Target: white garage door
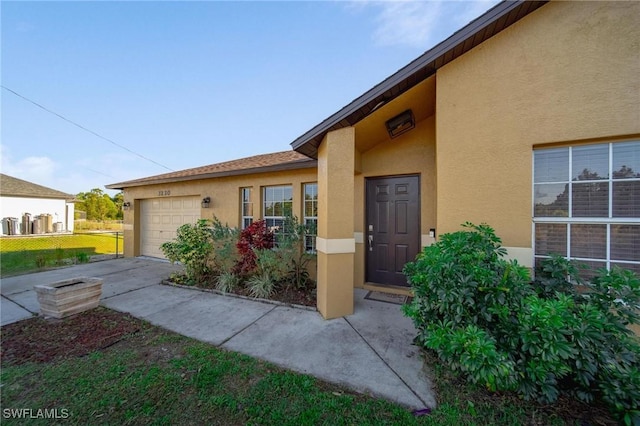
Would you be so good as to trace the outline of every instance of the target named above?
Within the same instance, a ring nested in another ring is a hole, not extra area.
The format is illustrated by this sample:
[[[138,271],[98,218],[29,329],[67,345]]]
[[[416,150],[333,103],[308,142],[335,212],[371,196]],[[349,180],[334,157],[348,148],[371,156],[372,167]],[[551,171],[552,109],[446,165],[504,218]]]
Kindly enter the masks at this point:
[[[150,199],[141,201],[140,233],[141,255],[161,258],[165,257],[160,248],[161,243],[173,240],[176,236],[176,230],[182,225],[188,223],[195,223],[200,217],[200,197],[168,197],[166,198]]]

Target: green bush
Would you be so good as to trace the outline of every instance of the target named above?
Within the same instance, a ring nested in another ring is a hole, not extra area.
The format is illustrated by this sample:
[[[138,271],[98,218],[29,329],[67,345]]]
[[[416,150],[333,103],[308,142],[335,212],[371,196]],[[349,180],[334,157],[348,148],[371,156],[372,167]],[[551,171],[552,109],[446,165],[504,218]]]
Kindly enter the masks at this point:
[[[238,287],[240,283],[240,279],[237,275],[230,271],[226,271],[221,273],[215,278],[216,289],[222,291],[223,293],[232,292]]]
[[[314,255],[305,252],[304,241],[308,231],[295,217],[285,217],[282,232],[278,234],[278,245],[274,247],[274,233],[265,226],[265,221],[256,221],[249,227],[241,231],[222,224],[216,217],[211,221],[202,219],[195,224],[182,225],[178,230],[176,238],[172,241],[162,244],[161,248],[169,260],[183,264],[185,268],[184,276],[172,276],[172,281],[187,285],[212,286],[223,292],[233,292],[243,284],[254,297],[269,297],[278,289],[286,289],[290,288],[303,289],[313,283],[307,269],[308,262]]]
[[[208,263],[210,264],[215,273],[221,275],[236,276],[232,273],[239,258],[237,243],[239,238],[240,232],[237,228],[232,228],[227,225],[223,225],[215,216],[212,223],[211,232],[213,241]],[[239,278],[235,278],[239,281]]]
[[[538,295],[543,298],[548,298],[555,297],[556,292],[568,294],[575,294],[575,286],[583,284],[580,279],[578,267],[576,264],[561,256],[556,254],[551,254],[549,259],[545,259],[536,274],[533,284]]]
[[[587,402],[599,396],[627,422],[638,420],[640,395],[640,345],[627,326],[638,322],[638,310],[640,306],[640,280],[632,272],[614,268],[610,271],[603,270],[590,282],[581,282],[577,266],[557,256],[544,261],[536,273],[535,282],[530,282],[527,268],[501,258],[505,253],[500,240],[489,226],[466,223],[464,231],[443,235],[439,242],[424,249],[414,262],[407,264],[405,271],[415,296],[411,304],[404,307],[405,314],[411,317],[418,331],[417,342],[434,351],[449,367],[466,375],[470,381],[483,385],[494,391],[516,391],[527,400],[533,398],[543,402],[554,402],[563,391]],[[575,283],[582,283],[580,291],[576,291]]]
[[[286,265],[282,262],[277,252],[271,249],[254,249],[256,262],[256,267],[253,273],[247,280],[247,286],[252,297],[267,298],[271,296],[275,290],[276,285],[283,280],[286,275]]]
[[[305,247],[305,238],[310,231],[304,224],[301,224],[296,216],[286,216],[283,224],[284,232],[279,235],[278,242],[276,250],[281,261],[286,267],[287,271],[285,277],[283,277],[282,284],[286,286],[292,286],[297,289],[302,289],[313,284],[308,271],[308,264],[314,255],[306,252]]]
[[[205,219],[200,219],[194,224],[184,224],[178,228],[176,237],[173,241],[162,243],[161,249],[167,258],[172,262],[179,262],[184,266],[186,275],[188,282],[199,283],[206,281],[211,271],[209,261],[209,257],[213,247],[213,236],[209,221]]]

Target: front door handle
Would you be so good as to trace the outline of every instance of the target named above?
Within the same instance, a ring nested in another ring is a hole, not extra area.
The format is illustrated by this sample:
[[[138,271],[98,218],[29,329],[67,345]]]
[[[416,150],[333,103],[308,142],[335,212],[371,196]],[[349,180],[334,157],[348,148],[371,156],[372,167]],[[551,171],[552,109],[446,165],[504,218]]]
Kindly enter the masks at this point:
[[[369,235],[368,237],[369,247],[369,251],[373,251],[373,235]]]

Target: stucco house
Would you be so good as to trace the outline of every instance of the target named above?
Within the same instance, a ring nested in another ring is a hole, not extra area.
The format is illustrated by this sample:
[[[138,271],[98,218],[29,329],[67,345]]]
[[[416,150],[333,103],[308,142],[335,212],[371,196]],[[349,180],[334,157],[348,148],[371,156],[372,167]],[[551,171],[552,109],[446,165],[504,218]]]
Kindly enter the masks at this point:
[[[74,232],[74,196],[63,192],[0,173],[0,217],[3,221],[1,234],[8,235],[17,235],[40,234],[58,232]]]
[[[174,236],[176,227],[185,222],[216,216],[231,225],[241,226],[260,217],[277,224],[284,206],[306,221],[316,221],[318,309],[326,319],[352,314],[354,286],[393,292],[407,291],[402,266],[443,233],[459,230],[463,222],[487,223],[496,229],[511,257],[530,268],[551,251],[582,260],[595,267],[618,264],[640,272],[640,2],[537,2],[503,1],[293,141],[293,151],[263,155],[109,185],[110,189],[122,189],[131,208],[125,212],[125,256],[159,255],[159,243]]]

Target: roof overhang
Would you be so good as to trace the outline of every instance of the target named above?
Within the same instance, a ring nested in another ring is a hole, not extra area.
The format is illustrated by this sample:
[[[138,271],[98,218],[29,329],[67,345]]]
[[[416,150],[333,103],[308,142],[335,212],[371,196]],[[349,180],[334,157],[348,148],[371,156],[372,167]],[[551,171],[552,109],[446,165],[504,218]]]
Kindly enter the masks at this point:
[[[157,179],[149,178],[107,185],[104,187],[108,189],[123,190],[124,188],[181,182],[208,179],[224,177],[264,173],[293,170],[308,169],[317,167],[317,161],[310,158],[309,159],[266,166],[216,172],[191,175],[187,176],[171,177],[164,178],[159,176]]]
[[[313,158],[317,158],[317,150],[325,135],[331,131],[354,125],[379,107],[394,99],[435,73],[440,68],[516,22],[548,2],[546,1],[515,1],[507,0],[500,3],[389,77],[299,137],[291,143],[292,148],[298,152]]]

